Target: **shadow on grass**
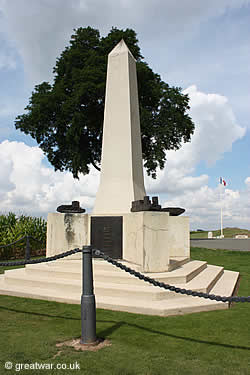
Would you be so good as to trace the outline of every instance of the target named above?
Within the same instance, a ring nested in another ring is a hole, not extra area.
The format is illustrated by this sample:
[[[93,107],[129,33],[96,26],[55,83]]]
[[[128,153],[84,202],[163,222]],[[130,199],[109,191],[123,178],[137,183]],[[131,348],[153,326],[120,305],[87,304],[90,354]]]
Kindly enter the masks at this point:
[[[113,326],[107,329],[100,332],[99,333],[100,337],[104,337],[108,336],[118,329],[124,325],[127,325],[131,327],[141,329],[151,333],[153,333],[164,336],[183,340],[193,342],[218,346],[221,346],[227,348],[250,350],[250,347],[234,345],[219,343],[211,341],[200,340],[193,338],[175,335],[159,331],[146,328],[138,325],[125,322],[103,321],[98,320],[99,323],[115,323]]]
[[[250,350],[250,347],[220,343],[212,341],[199,340],[194,338],[175,335],[147,328],[136,324],[132,324],[124,321],[118,321],[120,322],[105,320],[97,320],[98,323],[114,323],[113,326],[99,332],[98,331],[98,336],[104,338],[111,335],[123,326],[127,326],[143,330],[148,332],[153,333],[164,336],[182,340],[192,342],[209,345],[219,346],[227,348],[236,349],[246,350]],[[52,318],[56,318],[70,320],[76,320],[81,321],[81,318],[77,318],[46,314],[19,310],[4,307],[0,305],[0,309],[14,312],[19,313],[23,313],[32,315]]]
[[[80,318],[66,317],[64,316],[52,315],[40,313],[26,311],[18,310],[10,308],[5,308],[7,307],[0,306],[0,309],[18,313],[23,313],[37,316],[41,316],[45,317],[54,318],[64,319],[71,320],[81,320]]]

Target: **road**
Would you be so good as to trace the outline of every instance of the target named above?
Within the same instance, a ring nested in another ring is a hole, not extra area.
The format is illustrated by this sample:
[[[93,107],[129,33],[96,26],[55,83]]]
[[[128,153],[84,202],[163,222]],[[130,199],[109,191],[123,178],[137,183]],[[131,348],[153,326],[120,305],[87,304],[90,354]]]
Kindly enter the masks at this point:
[[[215,249],[221,249],[246,251],[250,251],[250,238],[248,239],[232,239],[228,238],[230,239],[194,239],[190,240],[190,246],[193,247],[197,247]]]

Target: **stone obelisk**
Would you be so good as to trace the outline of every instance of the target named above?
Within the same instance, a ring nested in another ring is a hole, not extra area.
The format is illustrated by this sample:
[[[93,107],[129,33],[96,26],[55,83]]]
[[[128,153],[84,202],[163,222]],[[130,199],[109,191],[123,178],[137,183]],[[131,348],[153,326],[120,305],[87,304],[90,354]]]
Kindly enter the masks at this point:
[[[143,199],[146,194],[144,184],[142,158],[138,95],[136,67],[136,61],[123,40],[122,39],[109,54],[108,59],[104,118],[102,148],[101,169],[100,183],[96,198],[93,214],[109,214],[126,213],[130,212],[132,201]]]

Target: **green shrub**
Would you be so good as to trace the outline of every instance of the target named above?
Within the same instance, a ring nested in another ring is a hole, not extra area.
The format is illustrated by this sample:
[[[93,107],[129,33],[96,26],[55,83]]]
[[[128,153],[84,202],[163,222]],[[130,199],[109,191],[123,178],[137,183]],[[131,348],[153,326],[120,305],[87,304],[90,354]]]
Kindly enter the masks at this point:
[[[34,217],[21,215],[22,216],[18,217],[13,213],[11,212],[7,215],[0,215],[0,246],[9,244],[16,241],[24,236],[28,235],[33,237],[42,242],[42,244],[34,240],[30,239],[30,247],[32,252],[45,247],[46,239],[46,234],[47,224],[45,220],[41,218]],[[0,248],[0,259],[7,259],[16,258],[25,253],[26,239],[24,239],[16,244],[10,247]]]

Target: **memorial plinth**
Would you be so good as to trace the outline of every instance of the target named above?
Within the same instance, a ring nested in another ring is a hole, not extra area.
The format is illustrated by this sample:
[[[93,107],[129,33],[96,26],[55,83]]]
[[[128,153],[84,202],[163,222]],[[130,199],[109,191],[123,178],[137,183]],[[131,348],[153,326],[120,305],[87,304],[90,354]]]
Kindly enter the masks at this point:
[[[180,260],[184,258],[188,259],[190,255],[189,221],[189,217],[173,217],[164,212],[146,212],[145,211],[126,214],[102,215],[52,213],[48,214],[47,235],[47,249],[46,256],[51,256],[76,248],[91,244],[95,247],[103,251],[108,255],[114,258],[122,259],[138,266],[141,272],[163,272],[171,270],[171,259]],[[67,257],[66,260],[81,259],[81,253]],[[115,218],[121,218],[121,230],[117,233],[117,220],[111,220]],[[99,218],[99,225],[94,222]]]

